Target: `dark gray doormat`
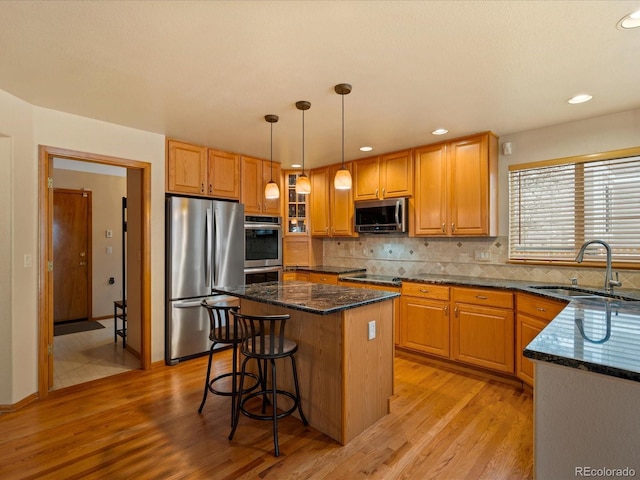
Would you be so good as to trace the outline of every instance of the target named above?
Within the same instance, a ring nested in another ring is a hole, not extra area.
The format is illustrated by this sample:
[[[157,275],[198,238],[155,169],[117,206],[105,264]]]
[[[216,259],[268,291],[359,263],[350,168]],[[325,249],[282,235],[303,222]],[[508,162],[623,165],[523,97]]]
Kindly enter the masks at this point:
[[[82,321],[74,321],[56,324],[54,324],[54,336],[58,336],[87,331],[101,329],[106,327],[97,321],[88,321],[84,320]]]

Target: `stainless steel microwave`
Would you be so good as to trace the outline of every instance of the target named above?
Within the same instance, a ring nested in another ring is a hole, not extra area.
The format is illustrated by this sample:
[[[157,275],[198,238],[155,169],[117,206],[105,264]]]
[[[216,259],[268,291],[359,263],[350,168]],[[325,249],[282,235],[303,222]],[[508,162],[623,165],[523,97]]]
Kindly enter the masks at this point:
[[[408,205],[407,198],[395,198],[393,199],[356,201],[354,219],[356,231],[362,233],[403,233],[407,232]]]

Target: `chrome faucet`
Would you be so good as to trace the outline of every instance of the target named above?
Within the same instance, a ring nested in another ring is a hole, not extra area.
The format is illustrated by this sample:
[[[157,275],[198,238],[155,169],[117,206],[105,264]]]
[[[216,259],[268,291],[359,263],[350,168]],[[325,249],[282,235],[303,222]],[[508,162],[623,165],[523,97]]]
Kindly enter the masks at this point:
[[[613,279],[612,264],[612,254],[610,245],[606,242],[602,240],[591,240],[584,243],[575,259],[576,262],[581,263],[586,249],[589,245],[596,244],[602,245],[606,251],[606,268],[604,284],[604,290],[608,293],[613,293],[614,287],[623,285],[619,280],[618,274],[616,271],[616,280]]]

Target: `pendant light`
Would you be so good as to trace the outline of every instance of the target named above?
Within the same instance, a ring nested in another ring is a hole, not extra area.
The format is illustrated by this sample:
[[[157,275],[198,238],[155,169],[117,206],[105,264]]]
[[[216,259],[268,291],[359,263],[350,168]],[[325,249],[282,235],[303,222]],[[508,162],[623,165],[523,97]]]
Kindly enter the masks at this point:
[[[297,101],[296,104],[296,108],[302,111],[302,173],[296,181],[295,189],[297,194],[305,195],[311,193],[311,185],[309,179],[305,173],[304,164],[304,112],[310,108],[311,106],[310,102],[306,101]]]
[[[278,115],[270,114],[264,116],[265,120],[271,124],[271,140],[270,181],[266,184],[265,189],[265,199],[278,199],[280,195],[278,184],[274,182],[272,174],[273,172],[273,123],[277,123],[279,119]]]
[[[342,96],[342,164],[340,169],[336,173],[334,180],[334,188],[340,190],[348,190],[352,188],[352,178],[349,170],[345,167],[344,160],[344,96],[350,93],[352,89],[351,85],[347,84],[339,84],[334,87],[336,93]]]

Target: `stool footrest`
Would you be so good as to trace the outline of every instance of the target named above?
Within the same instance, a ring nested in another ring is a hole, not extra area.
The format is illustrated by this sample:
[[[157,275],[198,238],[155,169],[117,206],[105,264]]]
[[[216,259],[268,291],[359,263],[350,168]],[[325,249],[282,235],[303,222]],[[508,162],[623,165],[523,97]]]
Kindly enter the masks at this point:
[[[240,378],[240,372],[227,372],[229,373],[222,374],[210,380],[208,388],[210,392],[217,395],[226,396],[233,396],[234,393],[230,390],[218,390],[214,388],[214,384],[219,381],[225,378],[231,377],[235,377],[233,381]],[[244,388],[242,392],[243,394],[251,392],[260,385],[260,380],[256,374],[250,373],[246,373],[245,376],[253,378],[255,380],[254,384],[248,387]],[[235,393],[236,395],[240,393],[238,388]]]
[[[245,402],[256,397],[266,395],[273,394],[273,390],[263,390],[261,391],[254,392],[244,398],[243,397],[239,407],[241,412],[246,416],[253,419],[271,421],[273,420],[273,414],[256,414],[247,410],[244,406]],[[276,394],[286,396],[293,400],[294,402],[293,406],[289,409],[276,415],[277,420],[290,415],[298,408],[297,399],[291,392],[280,390],[276,390]]]

